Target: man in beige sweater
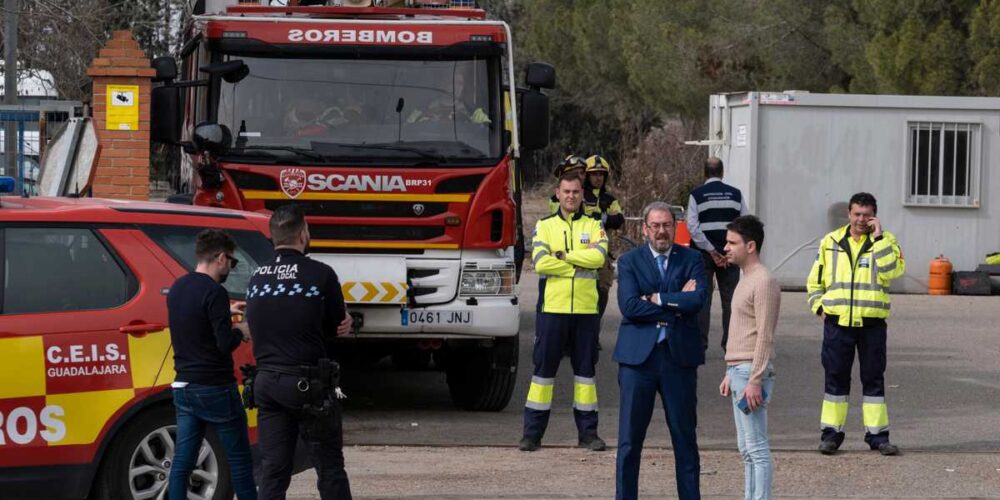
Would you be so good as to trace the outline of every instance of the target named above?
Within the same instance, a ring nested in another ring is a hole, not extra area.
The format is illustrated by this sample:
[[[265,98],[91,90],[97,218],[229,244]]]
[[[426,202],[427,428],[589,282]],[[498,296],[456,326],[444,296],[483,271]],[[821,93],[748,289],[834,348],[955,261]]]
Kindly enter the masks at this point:
[[[781,297],[780,288],[772,275],[760,261],[760,252],[764,237],[763,224],[753,215],[740,216],[728,225],[725,248],[727,261],[740,267],[742,275],[734,292],[726,353],[727,370],[720,386],[720,395],[732,398],[739,450],[743,458],[745,471],[745,499],[770,499],[773,471],[767,429],[767,404],[773,391],[774,375],[772,361],[774,357],[774,332],[778,317]]]

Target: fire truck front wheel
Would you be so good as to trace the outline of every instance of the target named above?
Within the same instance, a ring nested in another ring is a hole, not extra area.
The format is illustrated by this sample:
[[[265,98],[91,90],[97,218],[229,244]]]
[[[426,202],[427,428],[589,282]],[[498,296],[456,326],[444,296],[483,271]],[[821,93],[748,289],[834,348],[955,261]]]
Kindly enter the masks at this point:
[[[104,500],[155,498],[166,498],[166,491],[176,438],[176,425],[173,405],[159,405],[138,415],[117,434],[103,461],[94,488],[94,498]],[[190,497],[218,500],[233,498],[231,483],[222,445],[213,433],[209,433],[204,443],[188,486]]]
[[[512,337],[497,338],[491,347],[469,346],[453,346],[448,349],[446,367],[446,375],[452,400],[457,407],[471,411],[502,411],[510,401],[516,383],[519,334]]]

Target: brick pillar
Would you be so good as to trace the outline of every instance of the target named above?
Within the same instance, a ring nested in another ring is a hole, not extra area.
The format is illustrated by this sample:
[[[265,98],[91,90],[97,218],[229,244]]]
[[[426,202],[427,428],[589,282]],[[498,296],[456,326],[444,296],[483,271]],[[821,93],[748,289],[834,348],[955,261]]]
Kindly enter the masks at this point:
[[[93,191],[95,197],[140,200],[149,200],[150,141],[149,136],[151,77],[156,76],[149,59],[136,42],[130,31],[115,31],[86,72],[93,80],[93,117],[101,152],[94,176]],[[122,121],[113,117],[114,130],[108,130],[108,86],[138,86],[138,94],[125,93],[133,96],[138,102],[138,123],[117,123]]]

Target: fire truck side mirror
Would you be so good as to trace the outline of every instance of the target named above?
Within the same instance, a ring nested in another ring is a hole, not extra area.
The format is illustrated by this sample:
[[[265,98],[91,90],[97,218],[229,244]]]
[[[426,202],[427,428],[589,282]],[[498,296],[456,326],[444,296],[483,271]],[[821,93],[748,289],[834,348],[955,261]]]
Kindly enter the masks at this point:
[[[203,122],[195,127],[192,136],[193,142],[197,150],[206,152],[217,155],[225,153],[231,145],[232,137],[230,130],[226,126],[210,122]]]
[[[152,80],[154,83],[165,82],[171,82],[177,78],[178,72],[175,58],[168,56],[154,58],[150,66],[157,72]]]
[[[549,142],[549,97],[533,87],[521,95],[520,131],[520,147],[527,150],[534,150],[541,149],[547,146]]]
[[[155,142],[173,145],[179,143],[181,134],[180,97],[181,88],[179,88],[168,84],[151,89],[150,139]]]
[[[526,84],[532,88],[542,88],[551,89],[555,88],[556,79],[554,66],[543,62],[534,62],[528,64],[526,68],[525,79]]]
[[[199,67],[201,71],[207,73],[213,77],[220,77],[228,83],[237,83],[249,75],[249,67],[241,60],[232,60],[230,61],[208,64]]]

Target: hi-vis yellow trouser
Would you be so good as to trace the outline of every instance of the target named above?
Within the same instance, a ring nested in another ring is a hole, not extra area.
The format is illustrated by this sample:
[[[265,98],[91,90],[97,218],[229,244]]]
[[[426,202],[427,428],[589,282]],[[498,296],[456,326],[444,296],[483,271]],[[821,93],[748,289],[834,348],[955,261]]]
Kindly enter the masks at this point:
[[[534,348],[534,372],[525,403],[524,426],[524,437],[540,440],[543,436],[548,423],[552,403],[556,374],[563,355],[563,350],[566,340],[571,345],[570,352],[574,376],[573,404],[575,420],[580,438],[597,436],[598,406],[596,383],[597,339],[599,328],[598,314],[561,314],[537,313],[536,320],[537,330]]]

